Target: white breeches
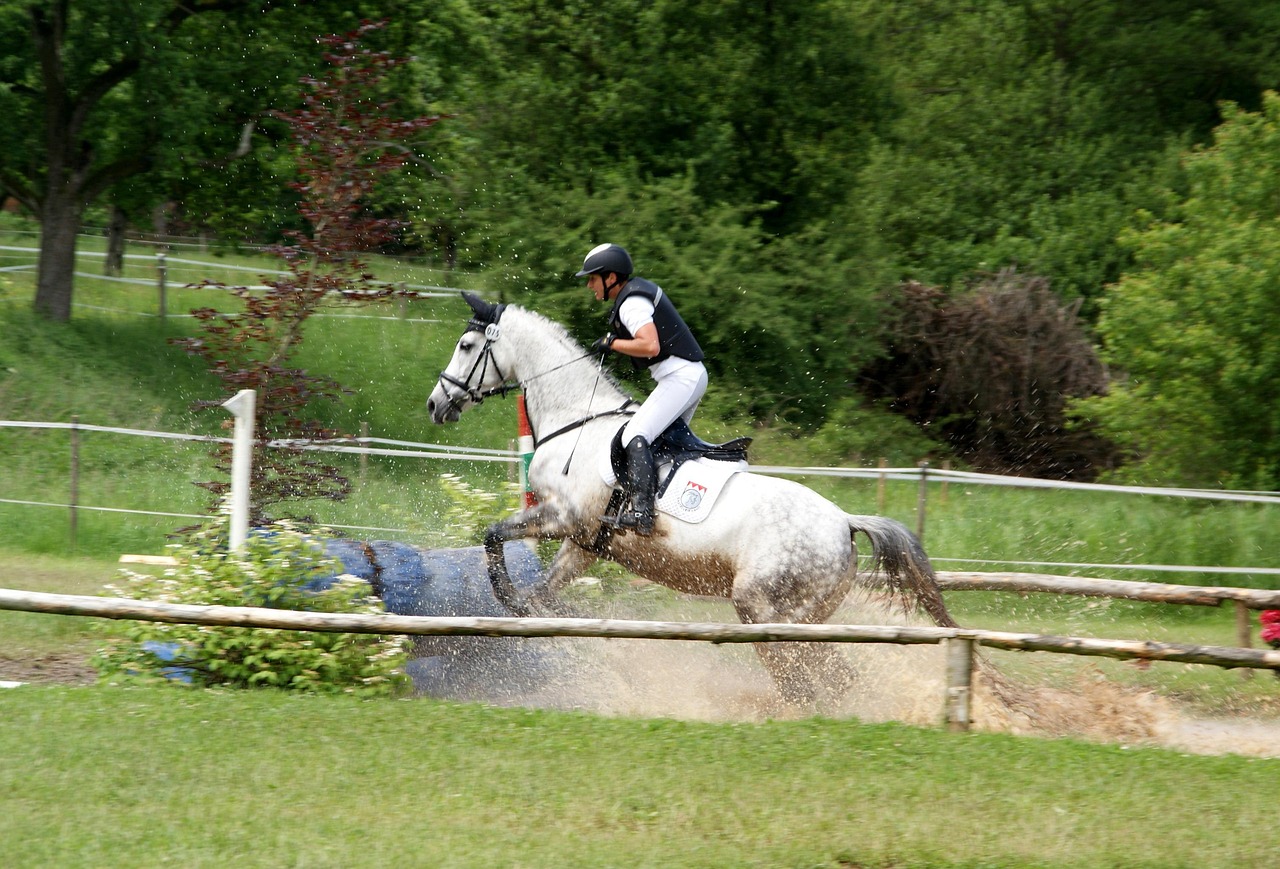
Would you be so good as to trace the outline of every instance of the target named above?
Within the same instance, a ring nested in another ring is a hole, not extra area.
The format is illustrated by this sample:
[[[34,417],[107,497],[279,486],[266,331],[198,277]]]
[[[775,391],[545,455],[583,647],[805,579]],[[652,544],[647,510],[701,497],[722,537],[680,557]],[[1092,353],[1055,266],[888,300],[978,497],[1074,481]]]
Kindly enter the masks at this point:
[[[672,371],[663,374],[653,391],[623,429],[622,442],[624,446],[637,436],[643,437],[652,444],[662,432],[679,417],[689,424],[709,384],[706,368],[700,363],[688,363]],[[600,471],[605,483],[612,487],[617,481],[611,463],[610,450],[606,448],[601,458]]]

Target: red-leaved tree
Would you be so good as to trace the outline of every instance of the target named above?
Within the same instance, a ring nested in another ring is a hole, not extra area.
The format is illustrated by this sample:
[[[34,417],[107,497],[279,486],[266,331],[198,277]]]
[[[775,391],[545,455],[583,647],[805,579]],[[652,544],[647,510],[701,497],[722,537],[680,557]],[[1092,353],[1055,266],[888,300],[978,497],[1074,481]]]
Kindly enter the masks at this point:
[[[442,116],[396,119],[393,101],[384,98],[389,75],[407,61],[363,46],[363,37],[385,24],[366,22],[353,32],[319,38],[329,70],[322,77],[301,79],[304,90],[301,108],[275,115],[288,126],[295,148],[299,180],[292,185],[300,197],[298,208],[309,228],[288,233],[289,242],[272,248],[285,265],[282,274],[264,279],[265,290],[205,283],[226,290],[240,300],[243,309],[230,314],[203,307],[192,312],[201,325],[196,336],[174,340],[191,354],[204,358],[227,389],[224,399],[196,402],[197,408],[215,408],[244,388],[257,392],[257,420],[252,479],[251,522],[265,521],[268,506],[291,500],[321,498],[340,500],[350,492],[350,482],[339,469],[288,443],[342,436],[316,421],[313,402],[338,401],[347,390],[334,380],[309,373],[293,363],[309,318],[324,306],[374,303],[405,292],[402,287],[379,282],[370,272],[364,255],[392,238],[402,223],[370,214],[366,204],[379,179],[403,166],[413,153],[412,140]],[[198,484],[222,498],[230,488],[226,478]],[[224,446],[215,453],[220,471],[230,473],[230,448]]]

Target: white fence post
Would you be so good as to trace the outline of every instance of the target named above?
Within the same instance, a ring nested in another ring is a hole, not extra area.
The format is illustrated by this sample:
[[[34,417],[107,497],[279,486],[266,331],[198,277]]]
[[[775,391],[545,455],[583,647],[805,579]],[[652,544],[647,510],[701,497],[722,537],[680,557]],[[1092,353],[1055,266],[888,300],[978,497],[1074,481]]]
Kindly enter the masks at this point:
[[[246,388],[222,405],[227,410],[234,416],[231,493],[230,548],[233,553],[242,547],[247,537],[249,513],[252,453],[255,423],[256,391]]]

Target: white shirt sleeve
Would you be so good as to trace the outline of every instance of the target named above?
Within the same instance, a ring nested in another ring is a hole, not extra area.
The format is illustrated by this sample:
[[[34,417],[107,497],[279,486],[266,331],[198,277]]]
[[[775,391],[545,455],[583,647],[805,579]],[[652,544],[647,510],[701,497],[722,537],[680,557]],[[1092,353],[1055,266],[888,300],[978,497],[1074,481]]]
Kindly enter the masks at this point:
[[[653,322],[655,308],[650,300],[642,296],[632,296],[624,300],[618,312],[619,318],[632,336],[636,335],[639,329],[646,324]]]

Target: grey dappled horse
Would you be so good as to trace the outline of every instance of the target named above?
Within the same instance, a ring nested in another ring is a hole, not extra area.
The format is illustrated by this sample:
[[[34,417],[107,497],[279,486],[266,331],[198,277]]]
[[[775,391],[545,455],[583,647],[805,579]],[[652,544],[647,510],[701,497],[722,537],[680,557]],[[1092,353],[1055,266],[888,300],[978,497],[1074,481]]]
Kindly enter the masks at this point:
[[[597,358],[587,353],[560,325],[516,305],[495,305],[464,293],[474,314],[426,404],[434,423],[449,423],[486,397],[522,388],[536,442],[528,477],[539,502],[492,526],[485,537],[490,577],[497,597],[522,616],[553,605],[557,592],[603,556],[638,575],[684,593],[728,598],[743,623],[822,623],[832,615],[858,578],[855,533],[862,532],[871,540],[875,583],[888,585],[898,599],[927,613],[940,626],[955,627],[942,598],[931,566],[916,537],[899,522],[883,517],[851,514],[797,482],[745,472],[734,474],[706,521],[694,525],[660,513],[653,537],[602,532],[601,518],[612,493],[599,474],[599,464],[633,403],[603,371]],[[828,690],[843,690],[854,675],[846,658],[825,644],[759,643],[755,649],[788,702],[811,702],[825,682]],[[517,595],[503,561],[503,542],[529,537],[564,541],[550,566],[545,587],[530,598]]]

